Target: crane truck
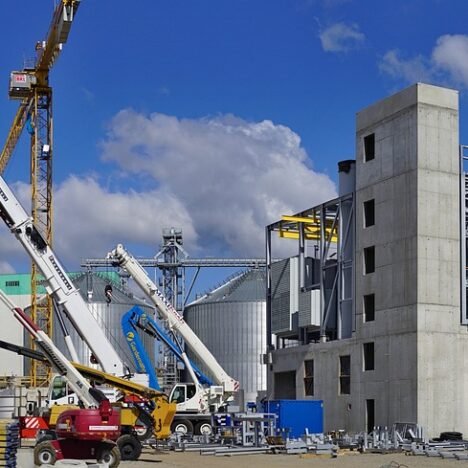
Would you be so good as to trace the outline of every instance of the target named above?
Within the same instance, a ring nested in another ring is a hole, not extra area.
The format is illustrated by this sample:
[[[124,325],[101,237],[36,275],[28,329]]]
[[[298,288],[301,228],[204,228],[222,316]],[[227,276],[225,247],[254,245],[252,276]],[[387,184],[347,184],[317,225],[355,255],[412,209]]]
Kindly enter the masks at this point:
[[[36,228],[33,222],[8,186],[4,179],[0,175],[0,217],[24,248],[38,268],[44,279],[44,287],[57,306],[56,310],[58,318],[64,332],[66,345],[73,361],[78,363],[79,359],[70,336],[61,318],[61,314],[65,313],[81,338],[90,348],[95,363],[99,364],[105,373],[122,377],[129,375],[128,367],[122,360],[108,339],[103,329],[92,314],[79,292],[75,287],[55,254]],[[167,414],[173,414],[170,403],[160,404],[160,410],[167,415],[159,419],[163,424],[155,424],[154,433],[156,438],[164,438],[169,436],[170,419]],[[137,385],[134,393],[138,394]]]
[[[91,458],[95,454],[97,459],[106,461],[112,468],[117,466],[120,460],[137,459],[141,453],[141,445],[134,433],[133,429],[138,419],[145,419],[147,424],[152,427],[156,438],[169,437],[169,427],[176,409],[174,404],[169,404],[166,395],[161,392],[81,364],[69,361],[46,334],[18,307],[0,290],[0,300],[33,338],[42,352],[21,351],[21,346],[10,345],[9,349],[23,354],[27,354],[35,359],[47,360],[55,372],[65,379],[78,398],[80,409],[73,405],[63,406],[55,405],[50,408],[49,422],[53,421],[55,432],[50,431],[45,439],[35,447],[35,458],[38,464],[50,463],[62,458]],[[115,404],[113,410],[108,399],[102,391],[91,385],[90,381],[111,385],[125,393],[137,394],[146,398],[146,408],[135,405],[130,406]],[[67,417],[76,422],[64,432],[62,427]],[[82,451],[75,452],[76,439],[86,442],[80,445]],[[81,409],[98,410],[80,412]],[[78,418],[83,422],[79,427]],[[108,421],[112,417],[112,424]],[[108,443],[109,440],[116,443]]]
[[[175,336],[180,335],[186,345],[207,370],[215,383],[210,385],[203,385],[197,376],[186,353],[181,351],[180,355],[191,378],[191,383],[179,383],[174,386],[169,396],[170,401],[177,403],[177,411],[171,428],[175,432],[186,432],[206,434],[212,433],[211,414],[218,411],[222,411],[229,402],[233,400],[235,394],[239,389],[239,382],[229,376],[209,350],[155,285],[138,261],[120,244],[107,255],[114,264],[124,269],[156,307],[160,315],[166,322],[169,330]]]

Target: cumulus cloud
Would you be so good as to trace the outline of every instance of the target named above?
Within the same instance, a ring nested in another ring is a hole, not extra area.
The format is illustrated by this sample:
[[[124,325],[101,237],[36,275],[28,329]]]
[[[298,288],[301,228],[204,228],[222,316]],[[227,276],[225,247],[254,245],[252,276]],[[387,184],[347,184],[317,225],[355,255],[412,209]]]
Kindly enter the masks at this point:
[[[162,228],[174,225],[182,227],[184,231],[184,237],[189,245],[196,245],[197,239],[192,223],[190,215],[177,198],[163,190],[112,192],[105,189],[93,178],[80,178],[73,176],[68,179],[55,190],[55,208],[56,216],[55,229],[60,235],[55,237],[55,247],[70,261],[77,260],[77,253],[81,258],[93,256],[101,257],[118,243],[135,243],[156,248],[160,241]]]
[[[54,193],[54,250],[67,267],[74,269],[78,267],[81,260],[87,257],[102,257],[118,243],[134,243],[152,247],[152,253],[156,250],[160,240],[162,227],[175,225],[184,228],[184,237],[188,245],[197,245],[197,236],[192,225],[190,215],[176,198],[163,190],[116,192],[111,192],[102,187],[95,178],[80,178],[73,175],[56,187]],[[13,272],[12,265],[22,261],[21,268],[27,266],[29,260],[19,242],[15,242],[11,233],[3,225],[0,231],[0,258],[4,259],[0,266],[0,272]],[[16,182],[12,188],[25,209],[29,205],[30,185]]]
[[[404,58],[399,50],[391,50],[386,53],[379,64],[380,71],[396,79],[411,83],[417,81],[422,81],[433,82],[463,87],[468,87],[468,35],[445,35],[438,38],[434,47],[429,56],[418,55],[414,57]]]
[[[107,137],[103,143],[103,160],[117,164],[123,172],[151,178],[160,189],[176,198],[189,214],[193,228],[198,236],[198,245],[205,253],[215,246],[226,255],[264,255],[264,227],[286,213],[293,213],[312,206],[336,195],[334,184],[326,175],[315,172],[309,165],[308,156],[301,146],[300,137],[290,129],[267,120],[260,122],[248,122],[231,115],[197,119],[183,119],[161,114],[142,115],[130,110],[123,110],[112,120]]]
[[[380,71],[394,78],[401,78],[408,82],[428,81],[432,79],[432,74],[433,74],[427,61],[423,56],[419,55],[410,59],[404,59],[399,51],[394,49],[387,52],[383,57],[379,65]]]
[[[445,72],[457,83],[468,86],[468,35],[444,35],[437,39],[436,45],[432,53],[432,61],[437,68]]]
[[[340,22],[332,25],[322,31],[319,35],[323,50],[327,52],[345,52],[357,48],[363,44],[365,40],[365,35],[361,32],[356,24],[347,24]]]
[[[140,247],[140,255],[154,255],[160,243],[162,228],[175,226],[183,229],[185,249],[194,256],[264,256],[264,227],[285,214],[292,214],[336,196],[334,184],[326,175],[315,172],[310,166],[308,157],[301,145],[299,136],[287,127],[266,121],[252,123],[230,115],[199,119],[181,119],[161,114],[143,115],[124,109],[111,122],[107,136],[102,144],[102,158],[118,168],[122,184],[143,187],[138,190],[111,190],[97,177],[71,176],[54,188],[54,249],[67,268],[76,269],[83,258],[102,257],[118,243]],[[15,265],[22,259],[21,269],[28,268],[30,261],[19,244],[3,225],[0,229],[0,272],[12,272]],[[11,187],[27,211],[29,206],[30,185],[16,182]]]

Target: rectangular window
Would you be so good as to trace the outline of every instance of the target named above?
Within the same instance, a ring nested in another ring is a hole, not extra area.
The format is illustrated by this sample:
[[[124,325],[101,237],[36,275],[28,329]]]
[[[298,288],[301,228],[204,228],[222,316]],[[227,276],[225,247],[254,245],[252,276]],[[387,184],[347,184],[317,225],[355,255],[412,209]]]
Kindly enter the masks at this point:
[[[304,385],[305,395],[308,396],[313,396],[314,394],[314,360],[308,360],[304,361]]]
[[[375,157],[375,134],[371,134],[364,137],[364,161],[367,162],[373,160]]]
[[[20,284],[20,282],[16,280],[12,281],[5,281],[5,286],[8,287],[18,287]]]
[[[364,343],[363,346],[363,363],[364,371],[367,371],[374,370],[375,366],[374,351],[374,345],[373,341],[368,343]]]
[[[372,200],[365,201],[363,205],[364,205],[364,226],[365,228],[376,225],[375,224],[375,203],[374,199],[370,199]]]
[[[369,295],[364,295],[363,299],[364,315],[364,321],[366,322],[370,322],[375,320],[375,294],[367,294]]]
[[[340,363],[339,384],[339,393],[342,395],[346,394],[350,394],[351,372],[350,364],[351,358],[349,354],[345,356],[339,356]]]
[[[367,433],[371,433],[373,430],[375,426],[375,400],[373,399],[366,399],[366,425]]]
[[[364,274],[369,274],[374,272],[375,270],[375,246],[371,246],[371,247],[364,248]]]

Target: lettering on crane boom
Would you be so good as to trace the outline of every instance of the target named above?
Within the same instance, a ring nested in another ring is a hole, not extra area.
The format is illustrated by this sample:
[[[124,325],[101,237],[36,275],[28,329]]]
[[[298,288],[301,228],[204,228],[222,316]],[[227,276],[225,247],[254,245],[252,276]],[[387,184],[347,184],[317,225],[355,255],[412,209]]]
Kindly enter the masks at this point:
[[[63,282],[67,288],[68,290],[72,290],[72,286],[68,280],[67,279],[65,275],[56,262],[54,257],[51,255],[49,258],[49,259],[57,273],[58,273]]]
[[[4,201],[8,201],[8,198],[4,191],[0,188],[0,194]]]
[[[156,293],[158,296],[163,302],[168,309],[171,310],[172,313],[175,314],[179,321],[184,322],[183,318],[182,317],[175,309],[172,305],[166,298],[159,290],[156,290]]]

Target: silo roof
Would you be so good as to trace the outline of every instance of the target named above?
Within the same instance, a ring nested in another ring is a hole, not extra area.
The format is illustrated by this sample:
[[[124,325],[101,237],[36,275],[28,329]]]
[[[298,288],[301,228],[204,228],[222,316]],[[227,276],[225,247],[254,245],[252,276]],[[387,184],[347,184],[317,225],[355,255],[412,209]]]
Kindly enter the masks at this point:
[[[94,302],[107,302],[106,300],[105,289],[107,285],[112,285],[112,302],[117,304],[148,305],[144,302],[131,295],[124,292],[113,278],[107,278],[104,276],[96,273],[92,275],[92,283],[91,281],[93,295],[91,301]],[[87,300],[88,284],[88,273],[82,273],[73,278],[73,283],[76,288],[79,289],[83,297]]]
[[[190,305],[215,302],[258,302],[266,300],[266,282],[264,270],[258,269],[252,269],[226,281],[223,285],[206,294],[199,299],[195,301]]]

